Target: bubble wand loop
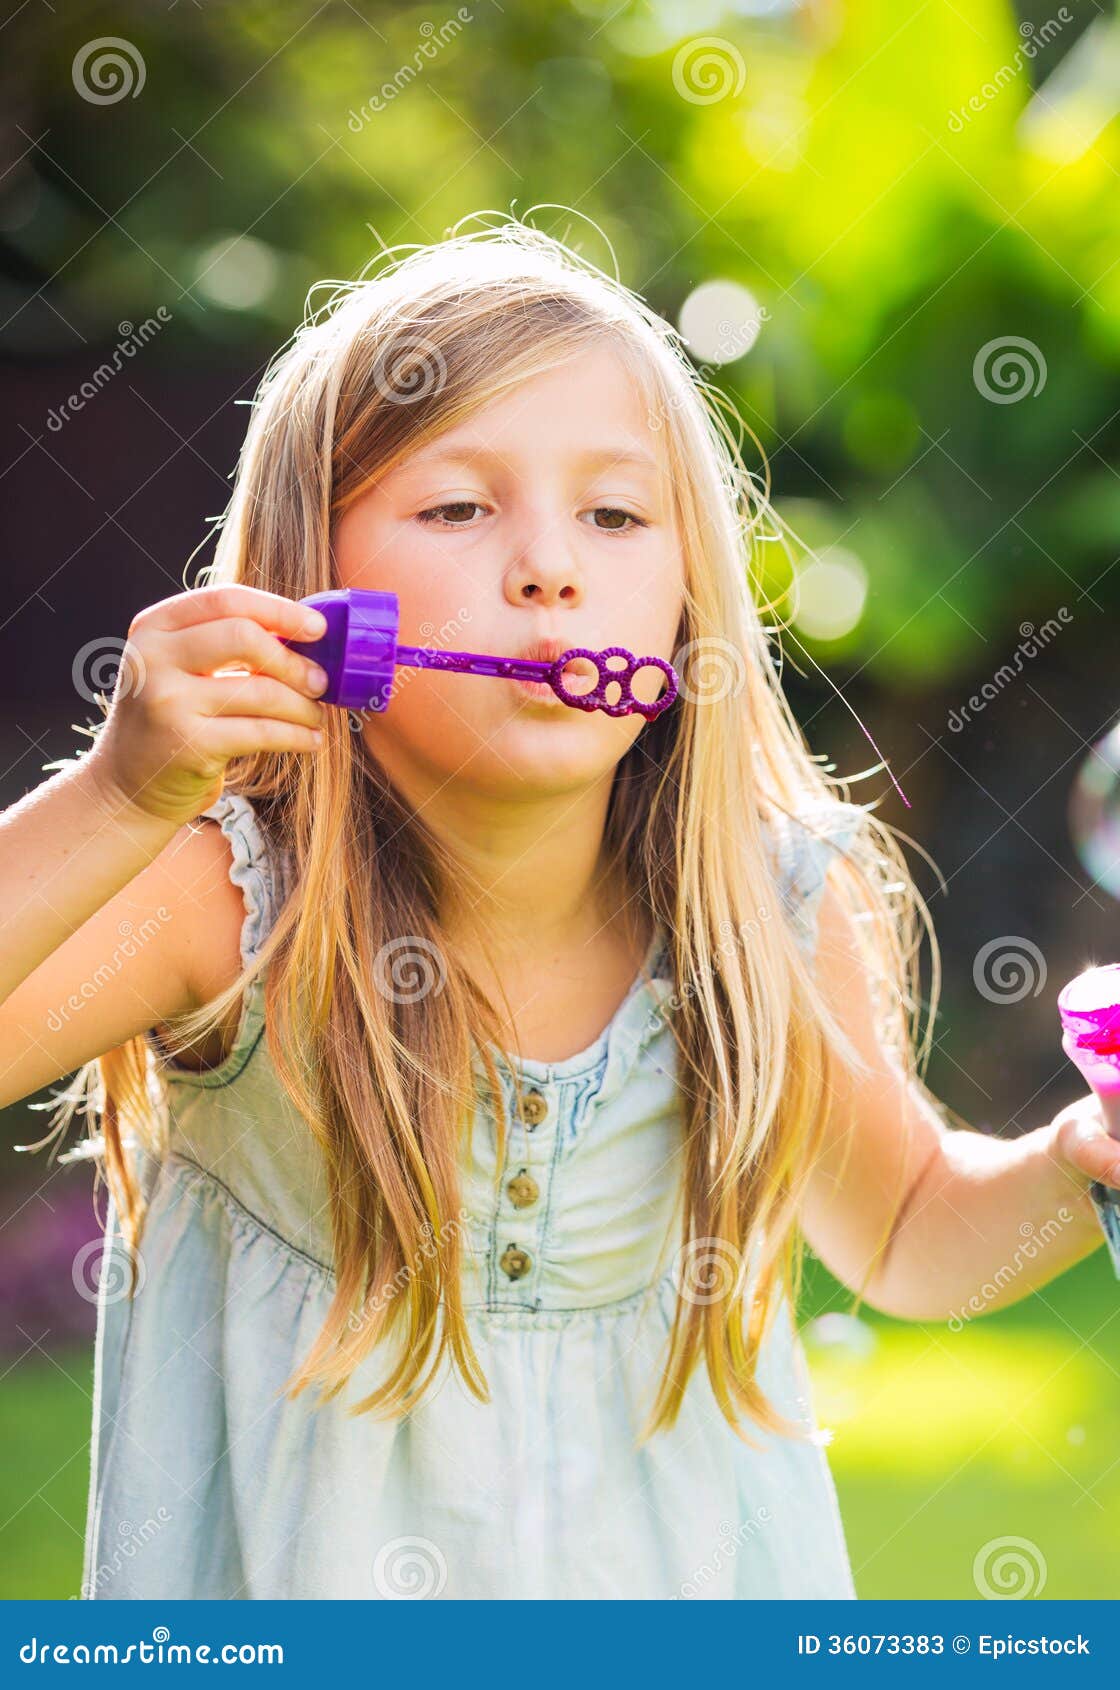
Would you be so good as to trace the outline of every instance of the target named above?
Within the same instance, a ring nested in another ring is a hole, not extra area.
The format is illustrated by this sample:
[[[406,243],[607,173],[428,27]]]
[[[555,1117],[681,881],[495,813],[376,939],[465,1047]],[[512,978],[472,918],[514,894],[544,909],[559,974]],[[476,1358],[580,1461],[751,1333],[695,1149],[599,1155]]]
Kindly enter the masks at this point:
[[[660,715],[679,695],[679,679],[671,664],[657,656],[638,657],[622,646],[612,646],[599,651],[574,646],[552,662],[467,652],[455,652],[398,644],[399,606],[397,595],[381,591],[349,588],[310,595],[299,602],[322,612],[329,626],[320,638],[304,642],[286,638],[281,642],[317,661],[330,677],[321,701],[349,709],[384,711],[390,702],[395,668],[401,666],[546,683],[566,706],[586,712],[598,710],[613,717],[637,713],[650,720]],[[633,696],[632,681],[638,670],[648,667],[658,669],[668,682],[660,697],[649,704]],[[597,670],[597,684],[590,692],[572,692],[563,680],[566,668],[580,658],[591,662]],[[619,699],[608,702],[606,692],[612,682],[619,687]],[[622,659],[624,667],[616,670],[608,665],[612,658]]]

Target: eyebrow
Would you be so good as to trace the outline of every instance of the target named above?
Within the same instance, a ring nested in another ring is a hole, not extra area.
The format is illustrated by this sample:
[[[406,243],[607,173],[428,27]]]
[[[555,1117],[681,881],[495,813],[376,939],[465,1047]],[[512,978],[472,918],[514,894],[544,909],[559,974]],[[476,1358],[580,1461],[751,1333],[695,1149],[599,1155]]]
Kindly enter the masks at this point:
[[[610,467],[626,465],[648,469],[657,473],[660,467],[656,459],[642,448],[617,446],[588,447],[576,455],[576,462],[582,465],[604,464]],[[502,454],[484,448],[442,448],[437,445],[429,451],[416,454],[407,461],[409,467],[424,467],[437,463],[493,462],[502,460]]]

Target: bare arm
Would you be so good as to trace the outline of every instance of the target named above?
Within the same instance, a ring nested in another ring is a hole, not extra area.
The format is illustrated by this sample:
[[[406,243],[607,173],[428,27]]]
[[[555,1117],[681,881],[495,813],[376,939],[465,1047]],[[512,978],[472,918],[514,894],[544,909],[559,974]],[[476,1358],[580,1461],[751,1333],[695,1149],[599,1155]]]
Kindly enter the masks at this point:
[[[177,833],[180,823],[137,810],[100,778],[97,767],[87,756],[76,767],[65,769],[0,814],[0,1004],[68,938],[157,856]]]
[[[935,1321],[968,1319],[1019,1300],[1094,1251],[1104,1240],[1087,1190],[1093,1177],[1120,1186],[1120,1146],[1104,1138],[1096,1100],[1089,1095],[1045,1124],[1013,1141],[949,1127],[920,1087],[910,1086],[892,1058],[877,1043],[870,990],[851,920],[837,895],[827,885],[821,908],[817,973],[834,1014],[868,1066],[867,1075],[838,1079],[825,1142],[810,1176],[803,1212],[803,1228],[814,1251],[847,1286],[860,1286],[882,1237],[890,1239],[865,1293],[870,1304],[902,1318]],[[1095,1131],[1090,1145],[1077,1148],[1078,1127]]]
[[[229,846],[215,822],[205,820],[178,828],[164,849],[34,969],[0,1005],[0,1109],[19,1101],[80,1067],[84,1063],[209,1001],[239,973],[239,933],[244,914],[243,899],[229,877]]]

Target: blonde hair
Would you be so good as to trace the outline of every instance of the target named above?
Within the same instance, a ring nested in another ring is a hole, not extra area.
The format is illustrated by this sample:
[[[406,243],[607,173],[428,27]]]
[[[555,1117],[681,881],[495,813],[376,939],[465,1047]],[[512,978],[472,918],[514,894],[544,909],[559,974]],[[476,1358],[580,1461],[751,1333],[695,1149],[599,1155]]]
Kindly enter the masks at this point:
[[[817,766],[782,691],[756,565],[760,540],[783,532],[758,481],[743,466],[733,407],[694,371],[675,331],[623,284],[529,224],[511,219],[375,259],[358,280],[330,288],[270,364],[258,390],[208,580],[247,583],[296,599],[333,587],[331,532],[353,500],[418,444],[594,343],[625,359],[662,439],[683,553],[685,586],[676,660],[686,676],[682,699],[643,731],[616,768],[603,843],[604,865],[621,898],[668,934],[683,1128],[683,1254],[706,1250],[755,1267],[722,1295],[678,1296],[664,1371],[639,1442],[673,1422],[702,1353],[716,1402],[741,1438],[740,1414],[788,1436],[804,1435],[767,1400],[756,1378],[761,1346],[784,1296],[796,1304],[803,1265],[796,1210],[821,1139],[835,1063],[860,1064],[832,1018],[788,921],[758,919],[776,900],[763,829],[849,792]],[[258,970],[266,970],[266,1039],[279,1076],[326,1161],[336,1289],[320,1334],[286,1387],[292,1398],[314,1383],[331,1400],[374,1345],[396,1328],[401,1355],[378,1388],[349,1410],[393,1416],[413,1408],[448,1351],[471,1392],[491,1400],[465,1319],[460,1280],[460,1142],[475,1099],[471,1055],[481,1053],[496,1111],[501,1169],[507,1128],[489,1042],[503,1052],[497,1014],[443,938],[440,924],[461,874],[453,855],[397,794],[361,736],[335,711],[321,755],[258,753],[229,763],[226,784],[251,800],[270,838],[293,855],[294,887],[255,963],[219,998],[175,1024],[185,1041],[216,1027]],[[884,1042],[917,1081],[919,916],[934,953],[933,1025],[939,967],[932,926],[892,831],[864,808],[861,827],[831,876],[862,937]],[[136,1251],[146,1212],[128,1135],[159,1151],[148,1042],[141,1036],[86,1066],[87,1111],[102,1117],[105,1167],[125,1242]],[[403,933],[439,953],[446,987],[416,1003],[394,1002],[374,988],[376,957]]]

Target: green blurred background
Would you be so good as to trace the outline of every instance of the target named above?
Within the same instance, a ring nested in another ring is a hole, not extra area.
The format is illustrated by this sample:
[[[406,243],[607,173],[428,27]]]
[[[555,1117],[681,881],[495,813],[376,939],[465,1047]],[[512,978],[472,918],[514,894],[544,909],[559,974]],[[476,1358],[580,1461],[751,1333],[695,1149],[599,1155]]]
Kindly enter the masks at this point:
[[[72,725],[97,719],[86,671],[91,646],[120,639],[138,606],[181,589],[226,498],[249,397],[317,280],[353,277],[381,246],[432,241],[475,212],[527,215],[621,277],[686,333],[698,366],[735,401],[769,462],[776,505],[815,556],[767,554],[768,587],[792,594],[785,683],[814,749],[848,776],[874,761],[855,715],[872,731],[913,806],[904,808],[881,770],[855,787],[934,858],[911,858],[938,925],[946,973],[929,1083],[975,1127],[1010,1135],[1041,1124],[1081,1090],[1058,1047],[1054,996],[1080,967],[1120,956],[1116,878],[1074,849],[1067,805],[1078,770],[1120,711],[1116,661],[1120,319],[1120,34],[1107,6],[1004,3],[616,4],[616,0],[429,8],[327,0],[325,4],[23,7],[5,29],[5,167],[0,183],[0,351],[5,377],[2,803],[12,803],[81,743]],[[802,1315],[861,1597],[983,1596],[995,1540],[1019,1539],[1003,1594],[1114,1597],[1120,1452],[1120,1289],[1103,1251],[1041,1293],[956,1331],[847,1314],[849,1295],[816,1270]],[[2,1595],[76,1594],[88,1470],[92,1320],[85,1248],[96,1232],[87,1173],[4,1150],[0,1249],[3,1360]],[[3,1113],[5,1147],[37,1138],[46,1121],[21,1104]]]

